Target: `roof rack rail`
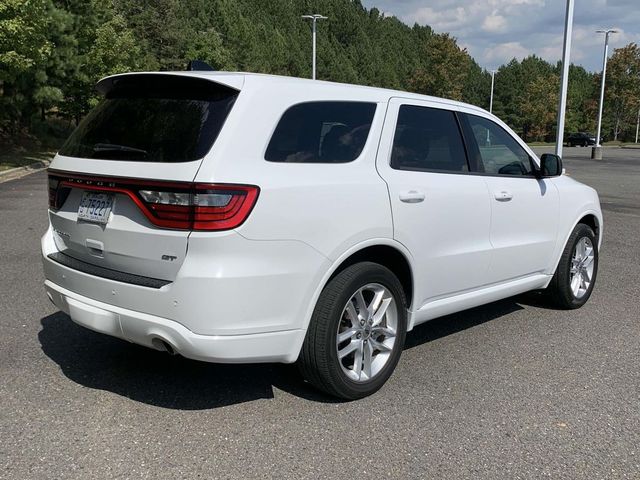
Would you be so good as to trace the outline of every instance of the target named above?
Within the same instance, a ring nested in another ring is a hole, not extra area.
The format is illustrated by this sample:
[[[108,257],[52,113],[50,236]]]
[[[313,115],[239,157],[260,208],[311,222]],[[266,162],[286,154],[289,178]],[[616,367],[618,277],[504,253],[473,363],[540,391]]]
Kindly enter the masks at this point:
[[[186,70],[189,71],[214,71],[214,68],[205,62],[200,60],[191,60],[188,64]]]

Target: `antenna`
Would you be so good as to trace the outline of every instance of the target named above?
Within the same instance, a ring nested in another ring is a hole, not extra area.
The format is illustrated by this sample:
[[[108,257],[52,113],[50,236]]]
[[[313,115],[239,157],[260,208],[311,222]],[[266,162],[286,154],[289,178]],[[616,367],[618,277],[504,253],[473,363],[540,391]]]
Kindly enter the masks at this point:
[[[215,69],[211,66],[205,62],[200,60],[191,60],[188,64],[186,70],[189,71],[215,71]]]

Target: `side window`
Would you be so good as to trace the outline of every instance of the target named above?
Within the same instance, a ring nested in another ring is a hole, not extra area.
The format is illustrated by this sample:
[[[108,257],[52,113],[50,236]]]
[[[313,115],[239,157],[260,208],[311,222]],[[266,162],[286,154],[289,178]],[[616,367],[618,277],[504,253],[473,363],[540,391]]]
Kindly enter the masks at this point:
[[[344,163],[353,161],[360,155],[368,137],[376,107],[376,103],[326,101],[328,102],[311,102],[294,105],[284,113],[277,126],[265,153],[265,160],[273,162],[306,163]]]
[[[469,123],[469,127],[479,149],[479,170],[491,175],[502,175],[533,176],[533,171],[529,155],[516,140],[499,125],[482,117],[471,115],[465,115]]]
[[[449,172],[468,172],[468,166],[464,147],[455,114],[450,111],[410,105],[402,105],[399,110],[391,157],[391,167],[400,170],[436,171]]]

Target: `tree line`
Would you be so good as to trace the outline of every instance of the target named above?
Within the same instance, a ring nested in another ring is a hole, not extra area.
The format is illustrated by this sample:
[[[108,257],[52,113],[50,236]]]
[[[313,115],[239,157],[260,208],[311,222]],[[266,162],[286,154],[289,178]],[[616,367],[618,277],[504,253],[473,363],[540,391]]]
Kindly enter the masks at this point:
[[[17,132],[37,129],[57,118],[74,125],[99,100],[92,86],[103,76],[126,71],[184,69],[189,59],[200,59],[221,70],[235,70],[310,77],[310,24],[300,18],[303,14],[322,13],[330,18],[318,23],[318,75],[320,79],[398,89],[455,99],[488,108],[491,77],[450,34],[434,32],[429,26],[408,25],[375,9],[364,8],[359,0],[135,0],[0,0],[0,132],[6,139]],[[493,111],[528,141],[554,138],[560,64],[552,64],[534,55],[519,61],[515,59],[497,69]],[[633,43],[616,50],[609,61],[603,133],[607,139],[628,140],[635,134],[635,122],[640,104],[640,49]],[[570,71],[566,131],[595,131],[600,76],[572,64]]]

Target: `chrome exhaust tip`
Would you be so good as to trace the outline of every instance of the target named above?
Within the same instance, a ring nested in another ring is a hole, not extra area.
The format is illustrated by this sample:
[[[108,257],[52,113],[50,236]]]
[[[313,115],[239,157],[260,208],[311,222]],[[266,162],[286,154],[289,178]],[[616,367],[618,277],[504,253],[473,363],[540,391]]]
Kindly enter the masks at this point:
[[[153,346],[158,350],[167,352],[171,355],[176,355],[177,353],[172,345],[168,342],[160,338],[154,338],[152,341]]]

